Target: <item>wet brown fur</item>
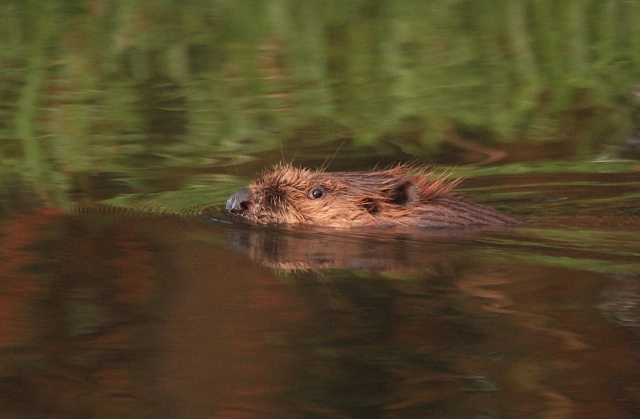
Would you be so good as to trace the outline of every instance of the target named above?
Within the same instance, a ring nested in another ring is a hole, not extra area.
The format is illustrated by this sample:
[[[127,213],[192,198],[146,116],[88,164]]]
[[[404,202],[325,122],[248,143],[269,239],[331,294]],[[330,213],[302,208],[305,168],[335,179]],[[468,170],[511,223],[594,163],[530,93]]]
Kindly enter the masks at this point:
[[[386,170],[365,172],[327,172],[296,168],[290,165],[276,165],[272,171],[266,171],[247,187],[251,197],[242,204],[247,208],[236,213],[247,221],[258,224],[300,224],[339,227],[373,226],[388,227],[398,226],[434,228],[474,226],[500,226],[516,223],[512,219],[492,209],[469,202],[455,195],[451,191],[460,181],[436,176],[426,168],[415,168],[406,164]],[[320,189],[324,192],[322,198],[312,198],[313,189]],[[237,202],[232,200],[239,191],[229,199],[228,210],[232,209]]]

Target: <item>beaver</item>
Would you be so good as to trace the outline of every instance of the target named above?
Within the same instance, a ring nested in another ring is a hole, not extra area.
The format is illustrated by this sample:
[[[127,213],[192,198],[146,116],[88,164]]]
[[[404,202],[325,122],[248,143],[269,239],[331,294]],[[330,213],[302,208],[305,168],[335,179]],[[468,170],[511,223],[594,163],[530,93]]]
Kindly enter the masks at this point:
[[[453,189],[461,180],[451,180],[446,176],[436,176],[428,167],[416,168],[410,165],[400,165],[386,170],[357,172],[330,172],[300,168],[287,164],[275,165],[273,170],[264,172],[249,185],[233,193],[227,200],[226,208],[234,217],[256,224],[314,225],[345,228],[360,227],[391,227],[436,228],[481,226],[504,226],[518,224],[515,220],[493,209],[470,202],[452,193]]]

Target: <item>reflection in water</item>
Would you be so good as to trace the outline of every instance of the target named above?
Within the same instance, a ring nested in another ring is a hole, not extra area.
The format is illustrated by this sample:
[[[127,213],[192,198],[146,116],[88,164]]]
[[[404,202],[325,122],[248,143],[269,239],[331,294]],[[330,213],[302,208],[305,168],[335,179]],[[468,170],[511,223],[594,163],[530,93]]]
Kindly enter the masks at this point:
[[[366,229],[343,231],[311,227],[287,229],[238,226],[227,231],[227,242],[236,250],[247,255],[254,261],[264,266],[287,272],[315,271],[327,269],[403,272],[419,270],[427,270],[440,264],[445,258],[445,250],[469,241],[482,232],[481,228],[455,231],[447,230],[428,230],[410,233],[386,232],[374,229]]]
[[[640,326],[640,278],[636,275],[626,274],[628,275],[618,275],[614,276],[614,280],[609,287],[602,292],[602,300],[598,306],[607,316],[610,320],[620,325],[636,327]]]
[[[408,236],[376,237],[364,234],[331,234],[327,231],[280,230],[176,217],[123,217],[100,213],[93,217],[73,217],[42,209],[1,221],[0,228],[0,408],[6,417],[136,417],[179,418],[356,417],[366,418],[449,417],[633,417],[640,403],[635,390],[638,380],[637,347],[630,335],[637,306],[637,277],[631,274],[614,278],[605,271],[617,260],[633,268],[632,249],[613,250],[614,236],[570,236],[571,231],[527,229],[483,232],[465,236]],[[586,270],[563,262],[569,257],[576,261],[601,258],[608,263]]]

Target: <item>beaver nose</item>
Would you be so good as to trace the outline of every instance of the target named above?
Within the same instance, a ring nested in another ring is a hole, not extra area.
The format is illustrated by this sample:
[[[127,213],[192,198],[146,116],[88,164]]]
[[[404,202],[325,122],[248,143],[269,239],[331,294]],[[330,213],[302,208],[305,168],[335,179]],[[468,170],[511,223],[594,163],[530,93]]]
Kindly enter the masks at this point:
[[[226,207],[227,211],[235,215],[241,215],[247,212],[252,209],[253,203],[253,198],[251,190],[247,186],[233,193],[228,199],[226,203]]]

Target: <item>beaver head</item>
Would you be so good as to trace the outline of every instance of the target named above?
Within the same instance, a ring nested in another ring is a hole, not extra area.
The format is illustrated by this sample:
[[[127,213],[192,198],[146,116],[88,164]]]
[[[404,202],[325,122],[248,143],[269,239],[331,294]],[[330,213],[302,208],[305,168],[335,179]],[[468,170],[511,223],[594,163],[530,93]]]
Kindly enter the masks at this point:
[[[226,208],[231,214],[256,224],[301,224],[340,227],[373,226],[411,226],[433,228],[455,226],[512,224],[513,220],[491,209],[464,200],[450,193],[460,180],[449,180],[445,177],[434,177],[433,173],[424,168],[418,169],[405,165],[381,171],[361,172],[327,172],[296,168],[290,165],[276,165],[272,171],[264,172],[248,186],[237,191],[228,198]]]

